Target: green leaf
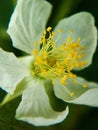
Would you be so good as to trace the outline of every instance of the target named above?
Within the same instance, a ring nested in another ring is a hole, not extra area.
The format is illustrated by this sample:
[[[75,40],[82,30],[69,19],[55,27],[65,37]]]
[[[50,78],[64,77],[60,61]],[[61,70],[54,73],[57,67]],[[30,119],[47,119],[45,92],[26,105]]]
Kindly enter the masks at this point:
[[[84,78],[77,77],[77,78],[73,80],[72,79],[68,79],[66,82],[68,83],[66,85],[62,85],[57,81],[55,81],[54,89],[55,93],[56,96],[61,99],[65,101],[66,102],[81,104],[89,105],[94,106],[98,106],[98,85],[97,83],[89,82],[83,79]]]
[[[65,119],[68,113],[68,107],[63,111],[62,112],[58,112],[54,111],[50,104],[48,95],[47,94],[44,87],[43,82],[44,81],[35,80],[31,80],[31,82],[29,82],[29,84],[27,88],[23,93],[22,98],[22,100],[16,112],[16,117],[17,119],[25,121],[31,124],[33,124],[37,126],[43,126],[43,125],[45,126],[53,124],[58,123]]]
[[[14,91],[19,82],[26,76],[28,75],[28,70],[25,66],[25,65],[20,62],[13,53],[2,51],[4,50],[0,49],[0,84],[1,88],[8,92],[8,93],[13,94]]]
[[[81,12],[81,13],[76,14],[68,18],[66,18],[60,21],[55,29],[56,33],[58,29],[62,29],[63,31],[60,36],[56,43],[57,45],[57,46],[63,43],[65,43],[66,39],[70,36],[69,31],[69,30],[73,30],[74,34],[73,32],[72,36],[75,42],[80,36],[81,40],[80,44],[85,46],[84,51],[84,57],[80,60],[85,60],[87,61],[87,65],[86,63],[82,68],[84,68],[88,66],[92,63],[92,58],[96,48],[97,42],[97,31],[95,26],[94,25],[94,20],[93,16],[89,13],[85,12]],[[57,36],[58,34],[56,34],[55,37],[56,40],[58,36]]]
[[[13,46],[28,53],[31,53],[32,51],[36,46],[34,46],[34,42],[39,42],[41,38],[43,32],[47,21],[51,11],[51,4],[43,0],[28,0],[26,1],[22,0],[18,0],[16,7],[10,21],[9,26],[7,31],[8,33],[11,37],[13,42]]]

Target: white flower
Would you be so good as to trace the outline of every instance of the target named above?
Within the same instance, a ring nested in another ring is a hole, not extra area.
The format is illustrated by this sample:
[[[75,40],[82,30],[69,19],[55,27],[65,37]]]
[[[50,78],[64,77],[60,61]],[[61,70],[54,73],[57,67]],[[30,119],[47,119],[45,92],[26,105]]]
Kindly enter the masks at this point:
[[[91,64],[93,55],[96,48],[97,42],[97,33],[96,28],[94,25],[94,20],[92,15],[86,12],[79,13],[68,18],[61,20],[53,31],[51,27],[45,28],[45,26],[51,11],[51,4],[43,0],[28,0],[26,1],[22,0],[18,0],[16,7],[11,19],[8,29],[8,33],[11,37],[13,42],[13,46],[19,49],[28,53],[30,55],[20,58],[18,58],[13,54],[0,49],[0,86],[6,91],[11,94],[7,95],[2,103],[2,105],[7,102],[13,99],[22,94],[22,100],[16,112],[16,118],[38,126],[41,125],[49,125],[54,124],[60,122],[65,119],[68,114],[68,106],[62,111],[54,110],[53,103],[57,102],[56,107],[60,104],[58,98],[63,100],[63,101],[72,103],[88,105],[93,106],[98,106],[98,84],[89,82],[80,77],[78,77],[71,71],[75,69],[79,70],[85,68]]]

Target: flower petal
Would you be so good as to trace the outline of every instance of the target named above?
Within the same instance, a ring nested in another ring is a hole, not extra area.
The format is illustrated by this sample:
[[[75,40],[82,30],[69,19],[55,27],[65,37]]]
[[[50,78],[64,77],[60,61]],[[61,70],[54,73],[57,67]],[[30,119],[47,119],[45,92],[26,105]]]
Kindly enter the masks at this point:
[[[29,84],[27,88],[24,92],[22,98],[22,100],[16,112],[16,118],[20,120],[22,120],[35,125],[38,126],[45,126],[53,124],[60,122],[65,119],[68,113],[68,107],[64,110],[66,111],[58,112],[54,111],[50,104],[48,95],[47,94],[43,85],[43,82],[41,81],[32,80]]]
[[[59,98],[67,102],[81,104],[89,105],[94,106],[98,106],[98,84],[91,82],[89,82],[83,79],[84,78],[77,77],[75,81],[76,82],[74,83],[73,83],[74,81],[70,80],[72,79],[67,80],[67,84],[65,86],[60,84],[60,83],[57,82],[59,81],[56,81],[54,87],[55,95]]]
[[[81,42],[80,44],[85,46],[84,51],[84,58],[83,56],[82,60],[86,60],[87,61],[87,65],[86,63],[82,68],[84,68],[88,66],[92,63],[92,58],[96,48],[97,42],[97,31],[95,26],[94,25],[94,20],[93,16],[89,13],[85,12],[81,12],[81,13],[76,14],[68,18],[66,18],[60,21],[57,26],[55,30],[57,33],[57,30],[62,29],[63,31],[60,36],[61,37],[57,40],[56,44],[59,45],[63,43],[65,43],[66,39],[71,35],[67,32],[69,32],[69,30],[73,30],[73,32],[72,36],[75,41],[80,37],[81,38]],[[55,36],[55,40],[56,38],[58,34],[56,34]]]
[[[31,69],[32,67],[32,63],[34,59],[34,56],[32,55],[27,56],[19,57],[19,59],[24,65],[25,63],[25,65],[28,69],[32,71]],[[31,72],[30,71],[30,73],[31,73]]]
[[[11,36],[13,43],[13,44],[15,47],[28,53],[32,53],[31,52],[34,47],[34,42],[39,42],[40,39],[42,34],[45,27],[45,25],[50,14],[51,10],[51,4],[43,0],[28,0],[26,1],[22,0],[18,0],[15,10],[11,18],[11,20],[9,24],[8,30],[7,31],[10,36]]]
[[[21,95],[22,95],[23,91],[26,89],[26,85],[31,78],[29,77],[24,78],[17,86],[16,89],[15,89],[13,94],[7,94],[4,98],[0,105],[3,106],[5,104],[18,97]]]
[[[0,50],[0,86],[2,86],[1,88],[8,92],[8,93],[13,94],[14,91],[17,85],[24,77],[28,75],[28,71],[26,67],[19,61],[13,53],[6,52],[1,49]]]
[[[74,100],[73,100],[69,103],[82,104],[91,106],[98,107],[98,88],[94,89],[91,89],[86,92],[78,98]],[[97,86],[98,86],[98,85],[97,84]]]

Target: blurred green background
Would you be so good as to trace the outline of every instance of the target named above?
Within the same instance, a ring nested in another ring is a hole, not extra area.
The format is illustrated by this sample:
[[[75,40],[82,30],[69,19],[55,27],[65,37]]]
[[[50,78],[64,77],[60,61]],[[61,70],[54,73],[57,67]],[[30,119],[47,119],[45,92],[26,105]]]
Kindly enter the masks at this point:
[[[63,122],[56,125],[54,125],[46,127],[36,127],[32,125],[25,123],[21,121],[15,120],[14,116],[15,114],[15,110],[17,107],[19,103],[20,99],[20,97],[15,100],[5,105],[4,107],[0,108],[0,130],[61,130],[98,130],[98,108],[94,108],[86,106],[78,105],[73,105],[69,104],[70,110],[70,112],[68,116]],[[65,17],[67,17],[75,13],[82,11],[87,11],[91,13],[92,13],[95,18],[95,23],[98,29],[98,0],[46,0],[53,4],[53,10],[50,18],[48,24],[54,27],[59,20]],[[6,31],[10,17],[14,8],[16,1],[17,0],[0,0],[0,47],[7,51],[11,51],[15,53],[18,56],[22,55],[22,52],[12,47],[11,42],[11,40],[7,34]],[[93,60],[93,64],[89,67],[77,73],[79,75],[84,77],[88,80],[98,82],[98,49],[96,49]],[[1,101],[6,93],[2,90],[0,90],[0,101]]]

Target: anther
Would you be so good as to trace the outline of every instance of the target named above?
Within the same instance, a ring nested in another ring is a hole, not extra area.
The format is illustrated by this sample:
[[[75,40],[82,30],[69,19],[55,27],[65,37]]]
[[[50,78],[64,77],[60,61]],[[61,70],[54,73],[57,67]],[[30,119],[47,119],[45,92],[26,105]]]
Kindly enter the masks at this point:
[[[73,96],[74,94],[74,92],[70,92],[70,96]]]
[[[31,52],[35,55],[39,54],[37,53],[39,52],[35,49]]]
[[[73,30],[70,29],[69,32],[71,35],[73,32]]]
[[[58,32],[62,33],[63,32],[62,29],[59,29]]]
[[[83,84],[83,88],[87,88],[87,84]]]
[[[52,27],[48,27],[47,30],[48,32],[52,30]]]

